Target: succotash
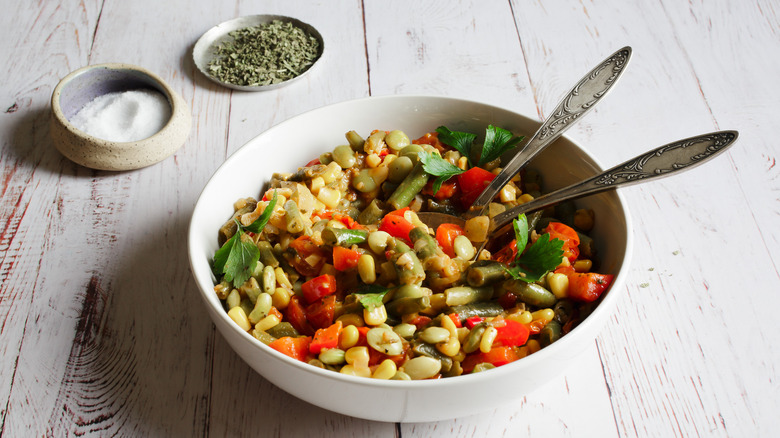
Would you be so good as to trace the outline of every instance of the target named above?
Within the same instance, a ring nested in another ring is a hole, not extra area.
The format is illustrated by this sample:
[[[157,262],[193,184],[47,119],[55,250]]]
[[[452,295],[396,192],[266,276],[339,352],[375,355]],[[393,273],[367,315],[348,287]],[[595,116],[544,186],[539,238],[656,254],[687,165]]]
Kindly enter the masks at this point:
[[[487,236],[488,217],[472,218],[463,228],[448,223],[433,231],[418,219],[416,211],[438,211],[456,214],[463,212],[500,170],[500,156],[523,140],[506,130],[489,125],[481,143],[475,134],[451,131],[444,126],[413,141],[402,131],[373,131],[365,138],[353,131],[346,133],[346,141],[292,173],[276,173],[258,200],[250,197],[235,201],[233,215],[218,231],[221,246],[211,263],[218,282],[214,289],[234,323],[273,349],[310,365],[354,376],[401,380],[437,379],[484,371],[521,359],[560,339],[589,314],[612,281],[614,276],[595,272],[598,266],[593,240],[586,235],[596,221],[593,212],[568,203],[516,219],[513,234],[476,254],[476,249]],[[537,173],[529,169],[508,183],[487,209],[489,217],[540,195],[541,179]]]

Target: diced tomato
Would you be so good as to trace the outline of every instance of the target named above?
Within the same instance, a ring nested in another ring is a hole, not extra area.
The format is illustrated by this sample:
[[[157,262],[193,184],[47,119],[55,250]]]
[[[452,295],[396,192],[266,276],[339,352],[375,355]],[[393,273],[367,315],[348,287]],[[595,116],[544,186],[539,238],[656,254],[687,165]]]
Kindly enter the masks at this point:
[[[461,205],[464,209],[468,209],[475,200],[496,176],[496,175],[484,169],[477,167],[473,167],[465,172],[458,175],[457,178],[458,183],[461,189],[462,194],[460,199]]]
[[[518,297],[514,292],[508,291],[501,295],[497,300],[500,305],[505,309],[510,309],[514,307],[517,303]]]
[[[318,329],[327,327],[333,324],[335,314],[336,296],[331,294],[309,305],[305,309],[306,318],[314,329]]]
[[[474,316],[470,317],[465,320],[466,326],[467,328],[472,329],[478,324],[484,321],[484,317]]]
[[[438,191],[434,195],[433,191],[433,187],[434,181],[429,181],[424,187],[421,193],[425,195],[432,196],[439,200],[443,200],[451,198],[457,194],[458,190],[457,179],[451,179],[444,182],[440,187]]]
[[[321,164],[321,162],[319,158],[315,158],[306,164],[305,167],[310,167],[319,164]]]
[[[333,265],[336,270],[341,271],[347,271],[356,268],[360,257],[361,253],[355,250],[338,246],[333,247]]]
[[[427,316],[423,315],[417,315],[417,316],[410,320],[408,323],[416,326],[418,330],[426,326],[431,322],[431,318]]]
[[[391,214],[386,214],[380,223],[379,230],[386,232],[392,236],[403,240],[410,244],[411,244],[409,233],[414,227],[414,225],[402,216]]]
[[[494,346],[506,346],[511,347],[524,345],[527,341],[530,334],[529,328],[523,324],[513,320],[506,319],[501,326],[494,325],[497,331],[497,335],[493,343]]]
[[[548,226],[543,231],[543,233],[549,233],[551,240],[556,238],[561,240],[564,242],[563,246],[564,256],[571,261],[576,260],[579,255],[579,245],[580,241],[579,236],[574,229],[560,222],[550,222]]]
[[[459,226],[455,224],[441,224],[436,231],[436,239],[439,245],[447,256],[454,258],[455,256],[453,244],[456,237],[463,234],[463,229]]]
[[[462,325],[459,314],[457,313],[451,313],[447,315],[450,318],[454,324],[456,328],[460,328],[463,326]]]
[[[578,301],[591,302],[599,298],[612,282],[615,275],[607,274],[600,274],[591,272],[583,273],[572,272],[568,274],[569,284],[568,293],[571,298]]]
[[[297,296],[292,296],[290,301],[285,311],[285,319],[301,334],[310,336],[314,334],[315,330],[311,326],[306,316],[305,310]]]
[[[312,341],[311,336],[297,337],[291,337],[287,336],[275,340],[269,344],[269,347],[300,361],[305,361],[309,351],[309,347]]]
[[[438,132],[430,132],[432,133],[427,133],[421,137],[417,139],[412,141],[413,144],[425,144],[430,145],[437,149],[439,152],[443,152],[446,149],[444,145],[438,138]]]
[[[337,348],[338,346],[339,335],[342,329],[342,321],[337,321],[326,328],[321,328],[317,330],[311,343],[309,346],[309,352],[318,356],[323,349],[328,349]]]
[[[480,352],[468,355],[461,364],[464,373],[471,373],[476,365],[482,363],[489,363],[497,367],[520,359],[516,352],[512,347],[502,346],[498,346],[493,348],[487,353]]]
[[[294,250],[295,254],[290,263],[301,275],[308,276],[314,276],[318,274],[326,261],[325,252],[317,245],[312,241],[310,237],[303,235],[290,242],[289,247]]]
[[[280,321],[283,319],[283,315],[276,307],[272,306],[268,313],[268,315],[273,315],[277,317]]]
[[[305,299],[308,303],[313,303],[325,296],[330,295],[336,292],[337,288],[336,278],[332,275],[328,274],[324,274],[307,281],[301,285],[302,292]]]
[[[505,246],[493,255],[493,260],[506,264],[508,264],[516,258],[517,254],[517,242],[515,238]]]
[[[357,222],[350,216],[346,214],[338,212],[328,211],[326,212],[322,212],[317,215],[323,219],[331,219],[343,223],[347,228],[352,229],[365,229],[366,227],[362,225]]]

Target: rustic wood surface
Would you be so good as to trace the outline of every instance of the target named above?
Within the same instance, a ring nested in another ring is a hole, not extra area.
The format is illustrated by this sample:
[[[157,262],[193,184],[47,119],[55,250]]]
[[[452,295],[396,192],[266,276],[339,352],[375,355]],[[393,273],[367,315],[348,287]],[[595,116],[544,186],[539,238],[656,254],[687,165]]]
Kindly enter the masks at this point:
[[[0,1],[0,53],[5,65],[0,95],[0,432],[4,436],[324,436],[328,437],[635,436],[776,436],[779,420],[780,308],[780,177],[776,166],[780,63],[780,3],[774,0],[594,0],[326,1],[150,0]],[[186,229],[194,202],[210,175],[228,155],[265,129],[302,112],[336,102],[372,95],[433,94],[475,99],[543,118],[576,79],[608,54],[627,44],[635,49],[630,67],[611,95],[567,134],[606,164],[614,164],[669,141],[719,129],[739,129],[740,141],[727,155],[688,174],[624,190],[635,225],[633,263],[625,297],[594,344],[564,374],[516,403],[482,415],[435,423],[405,424],[377,423],[334,414],[293,398],[253,372],[214,330],[191,279],[186,256]],[[104,62],[124,62],[143,66],[166,79],[192,107],[194,125],[187,143],[173,156],[149,168],[126,172],[93,171],[61,157],[49,140],[49,99],[58,80],[79,67]],[[256,13],[288,14],[317,26],[327,41],[327,55],[315,73],[289,87],[261,93],[229,92],[199,75],[188,55],[200,34],[223,20]]]

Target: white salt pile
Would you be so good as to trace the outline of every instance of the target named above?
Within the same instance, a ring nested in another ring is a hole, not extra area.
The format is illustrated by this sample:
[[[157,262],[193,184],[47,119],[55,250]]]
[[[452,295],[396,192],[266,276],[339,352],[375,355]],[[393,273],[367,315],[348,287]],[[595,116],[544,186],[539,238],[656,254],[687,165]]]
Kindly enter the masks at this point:
[[[159,92],[152,90],[143,89],[110,93],[98,97],[87,103],[70,121],[77,128],[93,136],[106,140],[118,142],[129,142],[141,140],[150,137],[162,129],[171,117],[171,109],[167,99]]]

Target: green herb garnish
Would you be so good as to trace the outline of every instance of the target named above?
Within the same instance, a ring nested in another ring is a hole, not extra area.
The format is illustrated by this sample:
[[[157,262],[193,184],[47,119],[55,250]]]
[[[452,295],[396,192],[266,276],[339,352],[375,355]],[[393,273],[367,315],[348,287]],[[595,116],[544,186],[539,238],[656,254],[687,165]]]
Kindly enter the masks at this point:
[[[248,280],[255,265],[259,258],[259,250],[252,240],[242,238],[245,234],[237,220],[238,228],[236,232],[221,248],[216,251],[214,258],[214,273],[224,275],[224,280],[232,283],[234,287],[238,287]]]
[[[358,301],[362,304],[364,308],[370,311],[374,310],[374,309],[383,305],[383,298],[390,288],[372,284],[373,285],[364,285],[356,292],[354,294]]]
[[[503,153],[512,148],[517,144],[522,141],[524,137],[514,137],[510,131],[491,125],[489,125],[486,131],[486,136],[485,141],[478,165],[481,166],[494,160],[500,157]]]
[[[225,281],[232,282],[234,287],[239,287],[248,280],[259,258],[259,250],[256,245],[251,239],[242,237],[247,234],[243,231],[260,232],[268,222],[277,202],[277,195],[274,189],[272,199],[266,207],[260,217],[247,227],[243,227],[237,219],[233,219],[237,225],[236,233],[220,248],[215,252],[213,263],[213,271],[216,277],[222,277]]]
[[[563,256],[563,241],[557,238],[551,239],[548,233],[543,234],[531,245],[527,247],[528,235],[528,225],[526,216],[522,213],[513,223],[517,244],[517,256],[506,270],[513,278],[527,282],[534,282],[539,280],[550,271],[559,265]]]
[[[318,40],[290,22],[274,21],[257,26],[239,29],[228,33],[232,39],[214,47],[215,58],[209,62],[208,68],[210,75],[221,81],[244,86],[259,86],[275,84],[298,76],[307,70],[318,58],[320,44]]]
[[[435,130],[439,135],[439,140],[445,144],[455,149],[467,158],[468,162],[471,167],[482,166],[500,157],[503,153],[512,148],[522,141],[524,137],[514,137],[510,131],[489,124],[486,130],[485,140],[478,161],[475,165],[471,158],[471,151],[476,135],[469,133],[455,131],[451,131],[443,125]]]
[[[453,176],[466,172],[442,158],[439,154],[431,152],[429,153],[423,152],[419,152],[418,155],[423,165],[423,169],[429,174],[438,177],[434,180],[433,187],[433,193],[436,194],[443,183]]]
[[[470,156],[471,154],[471,148],[473,143],[476,138],[476,134],[455,131],[451,131],[444,126],[441,126],[436,129],[440,141],[454,148],[462,155],[466,157],[470,165],[472,165]]]

